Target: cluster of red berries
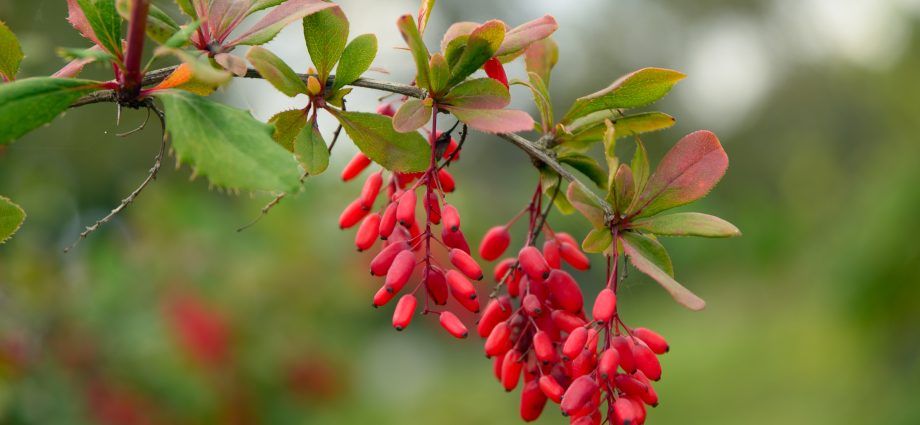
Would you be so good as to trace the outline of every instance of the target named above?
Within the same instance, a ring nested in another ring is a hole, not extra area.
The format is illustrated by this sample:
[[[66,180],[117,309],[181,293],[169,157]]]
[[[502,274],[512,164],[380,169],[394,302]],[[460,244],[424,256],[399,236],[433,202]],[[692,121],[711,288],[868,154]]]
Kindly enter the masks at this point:
[[[378,308],[386,305],[405,288],[419,269],[419,283],[400,297],[393,313],[392,324],[398,330],[403,330],[411,323],[418,306],[417,292],[424,287],[425,303],[421,314],[437,314],[442,327],[457,338],[465,338],[468,334],[467,328],[455,314],[447,310],[435,311],[429,304],[445,306],[451,297],[469,312],[478,313],[480,309],[477,290],[471,281],[484,278],[481,268],[471,255],[470,248],[460,227],[460,214],[454,206],[446,202],[445,195],[455,189],[454,179],[444,167],[459,157],[459,143],[447,133],[442,134],[435,131],[428,136],[432,147],[431,163],[427,170],[417,173],[392,173],[384,185],[383,169],[375,172],[366,179],[359,197],[344,209],[338,223],[343,230],[359,224],[355,239],[356,248],[360,251],[371,249],[379,238],[383,241],[380,250],[370,263],[370,274],[386,278],[384,284],[373,297],[373,305]],[[359,152],[342,172],[342,180],[352,180],[371,164],[371,160]],[[434,255],[432,241],[446,249],[450,267],[440,263]],[[422,188],[422,205],[425,215],[421,223],[417,218],[418,190]],[[386,201],[377,212],[373,212],[375,203],[385,185]],[[394,113],[391,105],[385,104],[378,108],[378,113],[390,116]],[[441,225],[440,237],[436,236],[432,228]]]

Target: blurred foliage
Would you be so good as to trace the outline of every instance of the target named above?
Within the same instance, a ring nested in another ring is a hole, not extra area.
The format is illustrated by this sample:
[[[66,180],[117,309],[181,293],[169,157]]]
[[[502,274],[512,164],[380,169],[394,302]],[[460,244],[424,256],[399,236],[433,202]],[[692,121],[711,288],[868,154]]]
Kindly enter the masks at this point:
[[[354,253],[351,234],[337,230],[337,214],[359,191],[359,183],[341,184],[333,173],[309,179],[303,194],[284,201],[256,226],[237,234],[269,198],[264,195],[232,195],[209,189],[203,180],[188,181],[188,169],[169,169],[119,218],[66,255],[61,252],[85,226],[104,214],[142,179],[156,152],[159,135],[154,125],[128,138],[115,138],[115,106],[95,105],[76,110],[0,152],[0,193],[17,201],[30,215],[17,237],[0,248],[0,424],[372,423],[517,424],[517,393],[506,395],[495,381],[476,341],[456,341],[425,319],[399,335],[389,327],[389,309],[373,310],[369,302],[378,283],[366,275],[367,254]],[[742,238],[709,242],[678,238],[666,239],[679,279],[709,302],[706,311],[694,314],[677,307],[657,286],[634,272],[620,297],[627,323],[655,328],[670,339],[672,352],[663,358],[665,377],[657,387],[663,403],[649,414],[654,424],[920,424],[920,292],[917,212],[920,208],[920,146],[917,142],[920,82],[920,26],[914,15],[904,54],[886,69],[870,69],[832,58],[809,64],[786,61],[779,77],[751,114],[720,135],[732,162],[720,186],[693,209],[723,216],[745,232]],[[652,13],[629,25],[566,26],[578,16],[589,22],[636,13],[637,3],[623,0],[560,15],[560,36],[586,39],[584,47],[562,41],[561,62],[554,75],[556,110],[565,110],[571,100],[605,85],[609,78],[649,64],[689,71],[678,56],[666,56],[685,45],[653,22],[703,22],[708,13],[733,13],[757,22],[767,13],[754,5],[712,0],[692,9],[679,2],[650,2]],[[454,196],[473,244],[490,224],[506,220],[525,202],[535,174],[521,153],[489,137],[475,136],[454,169],[461,190]],[[26,55],[20,76],[49,74],[62,65],[52,48],[85,44],[64,22],[65,2],[12,2],[0,3],[0,17],[21,37]],[[494,17],[517,23],[544,13],[484,1],[442,3],[435,8],[428,36],[444,30],[447,22]],[[694,119],[690,110],[669,99],[657,108],[679,117],[675,128],[643,138],[654,162],[684,133],[724,123]],[[624,33],[634,50],[658,62],[635,62],[616,42],[603,54],[584,53]],[[554,226],[580,235],[589,229],[581,218],[552,216]],[[602,285],[601,267],[579,277],[591,294]],[[143,112],[123,111],[123,127],[143,121]],[[539,423],[565,422],[550,406]],[[348,152],[337,152],[332,167],[339,170]],[[360,15],[360,6],[344,1],[347,14]],[[417,4],[392,5],[394,17]],[[586,75],[583,70],[603,70],[603,75]]]

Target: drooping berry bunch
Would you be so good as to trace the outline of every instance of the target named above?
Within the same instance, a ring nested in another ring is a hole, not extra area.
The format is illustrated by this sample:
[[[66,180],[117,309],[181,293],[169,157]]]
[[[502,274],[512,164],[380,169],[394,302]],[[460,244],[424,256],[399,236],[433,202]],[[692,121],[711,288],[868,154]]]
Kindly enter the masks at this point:
[[[434,129],[429,135],[431,146],[431,160],[427,170],[417,173],[391,173],[386,184],[386,203],[376,212],[372,212],[378,195],[384,190],[383,169],[370,174],[365,181],[360,196],[342,211],[339,223],[342,229],[353,227],[360,222],[355,238],[356,249],[363,251],[372,248],[378,238],[383,240],[382,247],[370,264],[371,275],[385,277],[384,285],[374,294],[373,305],[378,308],[386,305],[411,282],[418,268],[420,272],[418,284],[399,298],[394,311],[392,321],[394,328],[401,330],[409,326],[418,307],[417,293],[424,287],[424,307],[421,314],[437,314],[442,327],[457,338],[465,338],[468,334],[467,328],[455,314],[446,310],[434,310],[431,305],[445,306],[452,296],[464,309],[477,314],[480,309],[477,290],[471,281],[484,278],[481,268],[471,255],[468,243],[460,227],[460,216],[458,210],[446,201],[445,195],[454,190],[455,182],[445,167],[459,158],[460,143],[451,136],[452,130],[441,134]],[[342,177],[345,181],[351,180],[370,165],[370,160],[358,152],[343,172]],[[446,251],[449,265],[440,263],[432,251],[438,244]],[[378,114],[392,115],[393,111],[389,103],[378,107]],[[419,191],[425,219],[420,222],[417,216]],[[432,227],[439,225],[442,229],[439,238]]]

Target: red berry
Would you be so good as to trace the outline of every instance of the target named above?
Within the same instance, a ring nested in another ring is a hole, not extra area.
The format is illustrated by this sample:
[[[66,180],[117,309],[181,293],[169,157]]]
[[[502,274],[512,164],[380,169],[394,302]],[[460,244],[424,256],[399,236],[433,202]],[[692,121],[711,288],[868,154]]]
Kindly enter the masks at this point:
[[[559,244],[555,239],[549,239],[544,242],[543,249],[543,254],[546,261],[549,266],[554,269],[557,269],[561,267],[561,259],[560,255]]]
[[[534,334],[533,343],[534,352],[538,360],[539,360],[546,364],[556,361],[557,357],[556,349],[548,333],[542,330],[539,330]]]
[[[454,266],[470,279],[478,280],[482,280],[483,276],[481,268],[471,256],[465,252],[459,249],[454,248],[449,251],[449,260]]]
[[[632,373],[636,371],[636,366],[630,345],[632,345],[629,341],[627,337],[622,336],[618,336],[612,339],[612,345],[618,352],[620,361],[620,365],[625,372]]]
[[[363,209],[360,199],[354,201],[345,208],[339,218],[339,228],[344,229],[351,228],[363,219],[368,214],[368,210]]]
[[[612,348],[608,348],[602,353],[598,363],[598,374],[602,380],[607,381],[613,377],[619,365],[619,355],[616,349]]]
[[[378,237],[381,217],[376,212],[367,216],[362,223],[357,232],[355,238],[355,243],[358,251],[363,251],[368,249],[374,245]]]
[[[444,228],[452,232],[458,231],[460,227],[460,218],[459,214],[457,210],[454,206],[449,204],[445,204],[442,210],[442,219],[443,217]]]
[[[376,113],[378,114],[387,116],[391,117],[395,115],[395,111],[391,103],[383,103],[377,106]]]
[[[501,322],[493,328],[484,345],[485,353],[489,357],[504,355],[507,351],[511,349],[512,344],[511,337],[511,329],[507,324],[507,322]]]
[[[516,259],[512,258],[506,258],[500,262],[495,266],[494,271],[493,277],[496,282],[501,282],[505,278],[509,276],[509,272],[516,262]]]
[[[442,327],[455,337],[462,339],[468,337],[468,330],[459,319],[456,315],[448,311],[445,311],[440,313],[439,321]]]
[[[358,176],[361,172],[369,166],[372,162],[367,156],[360,152],[358,152],[346,166],[343,170],[341,175],[342,181],[348,181],[353,179]]]
[[[448,300],[448,288],[443,271],[436,267],[433,266],[425,271],[425,283],[426,289],[436,305],[445,305]]]
[[[494,57],[485,62],[483,67],[488,77],[496,80],[503,84],[507,89],[509,86],[508,80],[503,66],[501,62],[498,58]]]
[[[387,239],[392,234],[396,224],[396,217],[397,203],[390,203],[385,209],[382,217],[380,222],[379,233],[382,239]]]
[[[587,329],[583,327],[579,327],[572,330],[572,331],[567,338],[562,348],[563,358],[567,360],[576,358],[585,348],[586,342],[587,344],[588,333]]]
[[[470,281],[459,272],[455,270],[449,270],[446,274],[446,279],[452,295],[457,299],[474,299],[478,296],[475,288]]]
[[[369,210],[373,208],[373,205],[380,191],[383,182],[382,171],[378,171],[368,176],[363,186],[360,198],[363,208]]]
[[[417,198],[415,191],[411,190],[403,193],[398,201],[398,204],[396,214],[397,221],[406,228],[410,228],[416,223],[415,216]]]
[[[417,303],[415,296],[411,294],[406,294],[400,298],[394,311],[393,318],[393,326],[398,331],[405,329],[410,323],[413,317]]]
[[[385,286],[389,292],[397,293],[403,288],[410,278],[414,269],[416,261],[415,255],[412,251],[406,250],[398,253],[386,275]]]
[[[578,246],[564,241],[560,246],[560,253],[562,258],[574,268],[582,271],[590,269],[590,259],[576,247]]]
[[[577,328],[585,325],[586,321],[572,313],[564,310],[554,310],[551,314],[552,320],[555,326],[564,332],[571,332]]]
[[[439,224],[441,221],[441,213],[440,204],[438,196],[435,192],[429,192],[423,200],[423,205],[428,215],[430,221],[434,224]]]
[[[521,357],[521,353],[516,350],[512,349],[505,354],[502,366],[501,382],[506,391],[511,392],[517,385],[520,378],[522,366]]]
[[[480,309],[480,305],[479,301],[476,297],[472,298],[466,297],[455,297],[458,302],[467,310],[473,313],[479,313]]]
[[[471,252],[468,244],[462,231],[451,231],[445,227],[442,230],[442,241],[447,247],[459,249],[469,254]]]
[[[572,415],[586,406],[598,391],[598,384],[590,376],[586,375],[580,377],[574,381],[565,392],[561,402],[561,409],[565,415]]]
[[[455,191],[456,185],[455,180],[451,174],[445,169],[440,169],[438,172],[438,179],[441,189],[446,193],[451,193]]]
[[[634,378],[640,381],[645,384],[647,389],[645,393],[641,395],[641,400],[646,404],[655,408],[658,404],[658,396],[654,389],[649,380],[641,371],[638,371],[633,374]]]
[[[410,246],[404,240],[399,242],[391,243],[381,250],[370,263],[370,267],[371,275],[378,276],[384,276],[390,268],[393,262],[393,261],[400,252],[410,249]]]
[[[596,354],[590,350],[583,350],[580,354],[571,361],[571,367],[572,377],[578,377],[591,374],[596,368]]]
[[[522,419],[526,422],[534,421],[540,417],[547,401],[547,396],[544,394],[536,379],[526,383],[522,392],[521,397],[520,412]]]
[[[614,378],[616,387],[625,393],[629,395],[640,397],[647,392],[649,386],[630,375],[624,374],[617,374]]]
[[[556,403],[560,403],[564,394],[565,390],[556,380],[552,375],[544,375],[538,381],[541,389],[548,398]]]
[[[376,308],[380,307],[388,303],[395,295],[394,293],[389,291],[387,287],[384,285],[376,292],[373,301],[373,306]]]
[[[616,310],[616,296],[613,290],[609,288],[605,288],[597,295],[592,312],[594,318],[597,322],[606,323],[611,320]]]
[[[632,330],[632,335],[641,340],[656,354],[660,355],[669,351],[669,346],[666,340],[660,335],[646,328],[639,327]]]
[[[612,423],[615,425],[637,425],[636,419],[635,408],[632,402],[630,402],[626,397],[621,397],[615,401],[612,407],[613,414]]]
[[[558,306],[573,313],[577,313],[581,311],[584,303],[581,290],[574,278],[568,273],[560,269],[556,269],[551,272],[546,280],[546,284],[551,294],[552,298]]]
[[[510,243],[510,233],[506,226],[497,226],[491,228],[485,235],[479,249],[479,253],[482,258],[487,261],[492,261],[500,257],[508,247]]]
[[[579,244],[574,238],[574,237],[569,234],[565,232],[559,232],[555,233],[556,240],[560,242],[560,244],[564,242],[574,246],[578,246]]]
[[[523,298],[522,303],[525,312],[532,317],[536,317],[541,315],[543,310],[542,308],[542,304],[538,298],[533,294],[528,294]]]
[[[493,373],[497,380],[501,383],[501,376],[502,364],[505,356],[495,356],[493,360]]]
[[[508,319],[512,313],[512,306],[509,297],[504,296],[491,300],[487,305],[477,326],[477,331],[480,337],[484,338],[488,337],[497,324]]]
[[[635,343],[634,341],[630,341],[630,345],[634,361],[637,369],[641,371],[644,375],[653,381],[658,381],[661,377],[662,369],[659,361],[654,353],[643,343]]]
[[[518,257],[519,264],[523,270],[530,278],[539,280],[546,279],[550,274],[550,268],[543,256],[537,248],[533,246],[526,246],[520,250]]]
[[[637,425],[640,425],[645,423],[647,412],[642,400],[637,398],[633,396],[623,396],[632,403],[633,407],[633,411],[635,419],[633,423]]]

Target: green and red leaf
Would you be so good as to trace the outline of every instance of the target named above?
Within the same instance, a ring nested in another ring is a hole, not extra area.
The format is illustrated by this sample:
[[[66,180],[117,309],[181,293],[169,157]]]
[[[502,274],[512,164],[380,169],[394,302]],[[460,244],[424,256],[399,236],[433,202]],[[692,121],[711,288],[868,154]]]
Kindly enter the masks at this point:
[[[578,118],[602,110],[620,108],[634,108],[648,105],[664,97],[676,83],[686,76],[682,73],[668,69],[656,68],[645,68],[633,72],[622,77],[606,88],[590,95],[579,98],[561,120],[564,124],[569,123]]]
[[[633,232],[624,232],[619,239],[625,253],[629,258],[634,267],[656,281],[680,304],[694,311],[702,310],[705,306],[705,301],[700,298],[674,280],[671,262],[666,250],[655,239]]]
[[[578,211],[596,228],[606,228],[605,212],[599,203],[591,196],[578,184],[569,184],[566,196],[571,205]]]
[[[632,229],[664,236],[695,236],[715,238],[721,238],[741,236],[739,229],[730,223],[718,217],[700,213],[689,212],[687,213],[678,213],[655,216],[634,221],[628,226]]]
[[[449,106],[444,106],[444,108],[454,114],[456,118],[476,130],[488,133],[508,133],[532,130],[534,123],[531,116],[527,113],[523,111],[502,109],[474,109]]]
[[[493,57],[503,41],[505,34],[505,26],[503,22],[496,20],[491,20],[475,28],[470,34],[462,53],[456,61],[451,67],[451,77],[449,81],[448,86],[456,85],[465,79],[474,72],[481,68],[486,61]]]
[[[449,92],[440,102],[447,105],[463,108],[474,109],[501,109],[507,106],[510,102],[510,95],[508,89],[501,83],[491,78],[478,78],[465,81],[455,86]]]
[[[503,62],[507,62],[523,52],[529,46],[534,43],[547,38],[551,35],[558,29],[558,25],[553,16],[546,15],[542,17],[518,26],[506,32],[504,39],[495,55],[501,58]]]
[[[433,108],[430,103],[420,99],[409,99],[398,108],[393,118],[393,126],[396,131],[402,133],[406,133],[415,131],[425,125],[431,118]]]
[[[266,43],[272,39],[285,27],[289,24],[300,20],[312,14],[328,8],[338,8],[338,5],[320,0],[288,0],[273,9],[258,21],[248,30],[225,45],[228,47],[239,45],[260,45]]]
[[[404,40],[407,44],[413,57],[416,67],[417,72],[416,77],[416,84],[421,87],[430,89],[429,66],[430,54],[427,47],[424,43],[412,16],[407,14],[400,17],[397,22],[397,26]]]

